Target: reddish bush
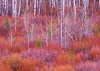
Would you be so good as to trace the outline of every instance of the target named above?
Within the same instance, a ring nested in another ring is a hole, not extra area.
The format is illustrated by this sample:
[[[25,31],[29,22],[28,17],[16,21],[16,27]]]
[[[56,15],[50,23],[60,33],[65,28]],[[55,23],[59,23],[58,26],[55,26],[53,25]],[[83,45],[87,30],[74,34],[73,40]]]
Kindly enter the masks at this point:
[[[89,40],[92,46],[100,45],[100,37],[91,37],[90,40]]]
[[[68,59],[68,55],[65,53],[63,54],[62,54],[58,56],[57,57],[54,62],[56,65],[65,65],[67,63]]]
[[[21,47],[16,47],[12,46],[12,47],[7,48],[9,53],[20,53],[26,50],[25,48]]]
[[[81,62],[82,60],[81,56],[78,54],[74,56],[74,61],[77,63]]]
[[[27,43],[24,37],[22,37],[18,36],[14,38],[13,42],[12,47],[20,47],[27,48]]]
[[[70,65],[64,65],[66,66],[59,65],[61,66],[56,66],[54,71],[75,71],[74,67],[73,67]]]
[[[84,51],[83,52],[91,48],[91,44],[88,40],[87,38],[87,40],[85,39],[83,40],[76,41],[72,43],[71,48],[68,48],[71,50],[76,53],[80,52]]]
[[[98,37],[100,33],[100,24],[99,23],[95,23],[93,27],[93,31],[95,37],[96,35]]]
[[[25,58],[32,58],[38,60],[42,60],[46,62],[47,63],[51,63],[54,59],[56,57],[57,53],[56,51],[51,52],[44,48],[38,49],[40,48],[36,48],[32,49],[27,49],[29,50],[25,52],[21,55]]]
[[[2,62],[1,60],[0,62],[0,71],[7,71],[7,69]]]
[[[94,48],[93,46],[89,53],[90,57],[95,60],[100,60],[100,46],[95,46]]]
[[[18,36],[23,37],[25,35],[24,31],[23,33],[21,29],[21,32],[18,28],[17,31],[14,31],[12,32],[13,36]]]
[[[9,71],[35,71],[42,70],[42,69],[45,64],[44,62],[31,59],[26,59],[21,57],[21,55],[17,54],[13,54],[7,57],[8,58],[4,58],[2,59],[3,67],[0,69],[3,69],[3,68],[6,69]],[[4,67],[5,67],[6,68],[4,68]],[[1,70],[1,71],[2,71],[3,70]]]
[[[48,48],[48,50],[53,52],[54,50],[58,52],[59,53],[63,53],[64,52],[64,48],[56,44],[49,44],[46,48],[47,50]]]
[[[45,71],[54,71],[55,70],[55,66],[53,64],[49,64],[49,66],[47,65],[43,66],[42,70]]]
[[[88,62],[82,62],[76,65],[76,71],[100,71],[100,67],[94,62],[86,61]]]
[[[17,53],[15,52],[19,53],[25,51],[27,47],[27,43],[25,39],[22,37],[18,36],[16,37],[15,37],[12,43],[12,45],[11,45],[6,49],[11,53]]]
[[[73,52],[69,51],[68,53],[64,53],[57,56],[54,62],[56,66],[57,65],[66,65],[67,64],[74,65],[77,60],[76,61],[76,56]],[[79,60],[79,59],[78,58],[78,60]]]
[[[3,37],[5,36],[0,36],[0,48],[4,48],[2,49],[9,47],[9,43],[7,39],[8,38]]]
[[[41,70],[44,65],[44,63],[40,61],[37,61],[29,59],[23,59],[21,62],[21,67],[20,71],[36,71]]]

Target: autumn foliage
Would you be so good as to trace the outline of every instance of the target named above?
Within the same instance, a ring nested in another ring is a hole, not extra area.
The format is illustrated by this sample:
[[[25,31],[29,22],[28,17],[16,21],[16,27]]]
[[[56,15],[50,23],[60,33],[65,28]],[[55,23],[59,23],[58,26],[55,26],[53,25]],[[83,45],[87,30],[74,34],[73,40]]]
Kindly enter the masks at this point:
[[[78,7],[77,8],[77,17],[75,18],[76,17],[73,18],[74,13],[71,12],[73,12],[73,8],[71,7],[67,8],[66,6],[65,11],[65,16],[61,19],[63,19],[62,21],[58,15],[60,14],[59,9],[55,7],[52,9],[53,11],[51,12],[51,7],[47,4],[45,9],[44,7],[40,14],[36,13],[36,17],[32,12],[28,12],[27,14],[27,11],[21,13],[21,15],[16,17],[16,19],[12,16],[5,16],[5,15],[0,17],[0,71],[100,71],[100,11],[99,11],[96,9],[97,12],[92,14],[92,17],[91,14],[91,10],[89,5],[89,14],[87,10],[87,15],[85,19],[83,21],[83,5]],[[50,0],[43,0],[48,2]],[[52,13],[52,18],[51,20],[51,15]],[[67,1],[71,1],[73,0],[69,0]],[[24,6],[23,4],[23,8],[24,10]],[[31,4],[30,7],[31,9]],[[57,0],[53,0],[55,1]],[[67,14],[68,12],[68,16]],[[61,25],[62,22],[62,26]],[[61,43],[62,41],[62,45]]]

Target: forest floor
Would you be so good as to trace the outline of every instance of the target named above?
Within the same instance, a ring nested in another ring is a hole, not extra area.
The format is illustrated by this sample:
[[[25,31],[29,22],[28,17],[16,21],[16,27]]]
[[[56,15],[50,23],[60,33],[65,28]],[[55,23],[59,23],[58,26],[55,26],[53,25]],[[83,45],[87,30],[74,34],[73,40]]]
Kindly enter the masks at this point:
[[[48,46],[44,44],[39,40],[35,42],[30,46],[28,46],[24,35],[24,37],[22,36],[26,33],[24,32],[18,31],[21,29],[21,25],[20,28],[18,25],[18,30],[17,32],[13,32],[13,34],[15,37],[12,43],[12,45],[8,42],[12,39],[8,38],[10,37],[9,32],[11,32],[12,31],[8,31],[9,27],[9,26],[6,27],[6,31],[5,28],[2,28],[2,24],[5,22],[5,18],[0,18],[3,21],[1,22],[0,23],[0,71],[100,71],[100,21],[96,23],[97,27],[93,30],[95,30],[94,35],[87,38],[82,38],[81,40],[77,40],[73,41],[67,49],[57,44],[53,43],[49,43]],[[8,19],[12,20],[14,19],[10,18]],[[18,22],[21,23],[21,21]]]

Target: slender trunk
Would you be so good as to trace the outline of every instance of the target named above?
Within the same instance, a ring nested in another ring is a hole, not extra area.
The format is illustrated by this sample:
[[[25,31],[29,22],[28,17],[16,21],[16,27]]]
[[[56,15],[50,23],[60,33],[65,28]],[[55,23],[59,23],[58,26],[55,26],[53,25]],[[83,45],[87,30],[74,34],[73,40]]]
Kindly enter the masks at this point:
[[[51,44],[52,42],[53,34],[52,23],[52,8],[53,8],[52,4],[52,0],[51,1],[50,5],[51,3],[51,20],[50,27],[51,39]]]
[[[17,16],[15,16],[15,32],[17,28]]]
[[[34,37],[33,39],[34,33],[34,24],[31,24],[32,28],[31,26],[31,33],[30,36],[31,34],[31,39],[30,39],[32,43],[33,41]]]
[[[20,16],[21,9],[21,5],[22,1],[20,0],[19,5],[19,6],[18,10],[19,8],[18,12],[18,16]]]
[[[71,6],[71,0],[68,0],[69,6],[70,8]]]
[[[34,0],[34,17],[36,14],[36,2],[38,1]]]
[[[27,24],[26,29],[27,33],[27,37],[28,47],[30,44],[30,34],[29,21],[29,3],[28,5],[29,0],[26,0],[26,23],[27,21],[26,26]]]
[[[51,14],[51,20],[50,27],[51,39],[51,43],[52,41],[53,34],[52,23],[52,16]]]
[[[14,18],[14,0],[12,0],[12,12]]]
[[[26,7],[27,13],[29,8],[28,1],[28,0],[26,0]]]
[[[2,2],[1,0],[0,3],[0,15],[2,13],[2,9],[1,5],[3,4],[1,4]]]
[[[82,21],[82,26],[81,30],[83,34],[82,35],[83,39],[86,35],[86,30],[85,23],[86,25],[85,21],[87,16],[87,0],[83,0],[83,15],[82,19],[83,23]]]
[[[6,9],[7,11],[6,6],[6,0],[4,0],[4,14],[6,14]]]
[[[65,49],[67,45],[67,43],[66,45],[67,41],[66,36],[67,38],[66,32],[67,28],[66,27],[66,22],[65,24],[65,36],[64,34],[65,38]]]
[[[8,13],[8,0],[5,0],[4,3],[4,12],[6,16]]]
[[[16,32],[17,24],[17,0],[12,0],[12,10],[13,16],[15,19],[15,24],[14,22],[15,26],[15,30]]]
[[[76,21],[76,12],[77,14],[76,9],[76,0],[73,0],[74,12],[74,18]]]
[[[8,14],[8,2],[10,1],[7,0],[7,16]]]
[[[65,0],[63,0],[63,17],[64,19],[65,11]]]
[[[10,34],[10,41],[11,47],[13,44],[13,36],[11,32]]]
[[[99,1],[99,9],[100,7],[100,0]]]
[[[12,25],[10,24],[8,25],[10,25],[8,33],[9,33],[10,40],[10,44],[12,48],[13,43],[13,39],[12,28],[11,29]]]
[[[17,28],[17,0],[15,0],[15,15],[14,13],[15,21],[15,32]]]
[[[79,0],[79,7],[81,5],[81,1]]]
[[[4,0],[2,2],[2,17],[4,14]]]
[[[61,3],[61,22],[60,26],[61,30],[60,34],[61,36],[61,47],[63,44],[63,23],[64,11],[64,0],[62,0]]]
[[[61,25],[60,23],[61,33],[60,31],[61,35],[60,33],[61,37],[61,46],[63,42],[63,40],[62,31],[63,33],[62,28],[62,17],[61,19]]]
[[[47,20],[46,21],[46,32],[47,30],[46,39],[46,44],[48,47],[48,31]]]
[[[29,22],[29,12],[27,15],[27,29],[28,41],[28,47],[30,44],[30,33]]]

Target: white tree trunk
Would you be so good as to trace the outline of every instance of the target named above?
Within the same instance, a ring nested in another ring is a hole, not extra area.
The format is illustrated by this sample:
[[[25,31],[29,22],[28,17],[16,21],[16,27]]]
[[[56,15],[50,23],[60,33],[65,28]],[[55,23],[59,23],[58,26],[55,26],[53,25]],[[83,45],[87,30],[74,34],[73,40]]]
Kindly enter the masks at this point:
[[[13,36],[11,31],[10,36],[10,43],[12,47],[13,44]]]
[[[29,8],[28,1],[30,0],[26,0],[26,6],[27,12]]]
[[[13,18],[14,16],[14,8],[15,8],[14,4],[14,0],[12,0],[12,8]]]
[[[71,7],[71,0],[68,0],[68,6]]]
[[[79,0],[79,7],[81,5],[81,1]]]
[[[18,16],[20,16],[21,8],[22,1],[20,0],[19,5],[18,12]]]
[[[63,0],[63,18],[65,14],[65,0]]]
[[[8,2],[10,1],[7,0],[7,16],[8,14]]]
[[[5,3],[4,5],[4,0],[2,2],[2,17],[4,14],[4,7]]]
[[[60,26],[61,30],[60,34],[61,36],[61,42],[60,40],[61,44],[62,47],[63,43],[63,21],[65,8],[65,0],[62,0],[61,3],[61,22]]]
[[[8,13],[8,0],[4,0],[4,12],[6,16]]]
[[[47,20],[46,21],[46,32],[47,30],[46,34],[47,32],[46,37],[46,44],[48,47],[48,31]]]
[[[15,2],[14,6],[15,4],[14,8],[14,12],[15,22],[15,32],[17,28],[17,0],[13,1]]]
[[[36,5],[37,1],[35,0],[34,1],[34,17],[36,14]]]
[[[76,2],[75,1],[77,0],[73,0],[74,10],[74,16],[76,21],[76,12],[77,14],[76,9]]]
[[[7,7],[6,9],[7,4],[6,6],[6,0],[4,0],[4,12],[6,15]]]
[[[62,31],[63,33],[62,29],[63,31],[62,27],[63,29],[62,24],[63,24],[62,21],[62,17],[61,20],[61,25],[60,23],[61,33],[60,31],[61,35],[60,33],[61,37],[61,42],[60,40],[62,46],[63,40]]]
[[[100,0],[99,1],[99,9],[100,7]]]
[[[53,39],[53,33],[52,22],[53,18],[52,20],[52,11],[53,7],[52,4],[53,4],[52,0],[51,0],[50,5],[51,3],[51,20],[50,27],[50,31],[51,35],[50,33],[51,37],[51,43]]]
[[[0,15],[2,13],[2,9],[1,5],[2,1],[0,1]]]

